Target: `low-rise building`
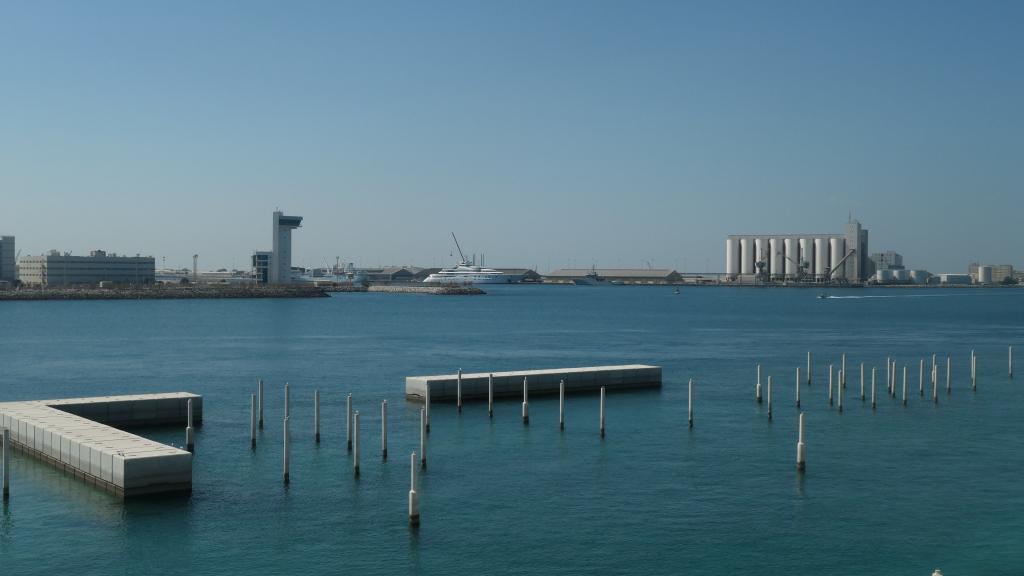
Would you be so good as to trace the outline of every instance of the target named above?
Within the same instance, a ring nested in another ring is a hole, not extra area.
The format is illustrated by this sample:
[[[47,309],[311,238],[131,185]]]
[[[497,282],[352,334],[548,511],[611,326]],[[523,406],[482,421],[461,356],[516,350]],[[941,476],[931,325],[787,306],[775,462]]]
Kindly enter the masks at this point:
[[[55,250],[46,255],[25,257],[21,260],[19,268],[19,278],[23,284],[34,286],[89,286],[98,285],[102,282],[125,285],[140,285],[153,284],[155,280],[155,261],[154,257],[130,256],[118,256],[115,252],[109,255],[101,250],[92,251],[89,256],[73,256],[69,253],[62,253]]]

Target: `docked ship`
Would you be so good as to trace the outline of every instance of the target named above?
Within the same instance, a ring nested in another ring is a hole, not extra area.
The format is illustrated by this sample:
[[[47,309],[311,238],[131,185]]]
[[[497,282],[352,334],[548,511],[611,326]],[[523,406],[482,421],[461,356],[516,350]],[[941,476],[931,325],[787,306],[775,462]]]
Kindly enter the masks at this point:
[[[460,255],[460,262],[454,268],[445,268],[424,278],[424,283],[430,283],[452,285],[477,284],[508,284],[518,282],[521,278],[515,275],[505,273],[501,271],[476,265],[475,262],[467,261],[458,243],[453,232],[452,236]]]
[[[601,286],[618,284],[616,282],[610,281],[599,275],[594,267],[592,267],[591,271],[581,278],[573,278],[572,281],[575,285],[590,286]]]

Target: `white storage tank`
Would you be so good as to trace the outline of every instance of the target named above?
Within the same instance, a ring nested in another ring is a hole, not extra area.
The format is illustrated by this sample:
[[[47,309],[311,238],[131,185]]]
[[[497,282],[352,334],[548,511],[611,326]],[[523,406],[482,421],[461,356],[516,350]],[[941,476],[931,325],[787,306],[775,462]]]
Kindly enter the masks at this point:
[[[767,271],[768,264],[768,249],[769,251],[768,242],[764,239],[758,238],[754,240],[755,260],[755,272],[757,271],[756,264],[758,262],[764,262]]]
[[[769,256],[770,270],[770,274],[773,276],[779,276],[784,273],[782,264],[783,260],[783,245],[781,239],[771,238],[769,242],[770,258]]]
[[[799,241],[799,254],[798,263],[808,262],[808,267],[804,269],[805,272],[812,275],[814,274],[813,241],[814,240],[808,238],[801,238]]]
[[[921,270],[914,270],[910,271],[910,280],[915,284],[919,284],[923,285],[928,283],[930,275],[927,271]]]
[[[844,270],[845,264],[837,267],[837,264],[842,260],[845,255],[845,238],[839,237],[834,237],[829,240],[831,259],[831,267],[833,268],[831,278],[836,279],[845,278]]]
[[[892,283],[895,279],[894,271],[889,269],[884,269],[876,272],[876,279],[878,283],[883,284],[887,284]]]
[[[814,245],[815,256],[814,269],[815,276],[820,278],[824,276],[829,265],[828,256],[829,256],[827,239],[823,238],[814,238]]]
[[[797,252],[798,240],[791,238],[786,238],[784,241],[784,250],[785,262],[784,266],[786,275],[793,278],[797,272],[797,266],[794,262],[798,262],[798,256]]]
[[[740,265],[739,260],[740,256],[739,243],[739,239],[730,237],[726,241],[726,272],[730,277],[734,277],[740,273]]]
[[[749,238],[740,238],[741,266],[741,274],[749,275],[754,273],[754,266],[755,256],[753,239]]]
[[[978,266],[978,283],[985,284],[989,284],[993,283],[993,270],[992,266]]]
[[[900,269],[902,270],[894,270],[893,272],[894,280],[898,282],[905,283],[910,281],[910,271]]]

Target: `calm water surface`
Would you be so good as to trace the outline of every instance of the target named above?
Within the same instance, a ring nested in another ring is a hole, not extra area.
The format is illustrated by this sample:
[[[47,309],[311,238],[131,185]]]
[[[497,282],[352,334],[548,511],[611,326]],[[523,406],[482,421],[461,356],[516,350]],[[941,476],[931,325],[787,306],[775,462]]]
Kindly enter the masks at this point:
[[[352,294],[317,300],[69,302],[0,302],[0,401],[185,390],[205,396],[191,497],[124,503],[19,454],[13,459],[12,498],[0,515],[0,574],[320,574],[928,574],[937,566],[947,574],[1024,574],[1024,373],[1007,377],[1007,345],[1018,343],[1024,370],[1024,290],[845,290],[824,301],[811,290],[689,289],[676,296],[668,288],[496,287],[483,297]],[[597,437],[597,396],[569,396],[565,433],[557,429],[557,399],[531,398],[531,426],[521,425],[518,400],[499,401],[490,421],[484,404],[468,403],[460,417],[450,405],[433,406],[428,469],[421,478],[423,524],[417,532],[407,527],[408,454],[418,446],[418,405],[404,401],[405,375],[628,363],[662,364],[665,381],[661,391],[608,394],[607,439]],[[911,366],[909,407],[880,393],[876,412],[859,399],[859,366],[883,368],[889,355]],[[808,469],[802,478],[795,471],[794,375],[809,349],[815,353],[814,384],[801,390],[807,425]],[[934,353],[953,359],[953,394],[941,390],[938,405],[917,395],[918,360]],[[363,419],[362,477],[354,480],[344,441],[344,395],[351,392]],[[843,415],[827,406],[827,365],[846,351],[850,371]],[[254,453],[248,446],[249,399],[258,377],[267,382],[266,427]],[[292,386],[292,484],[280,483],[283,383]],[[753,399],[757,362],[775,379],[773,422]],[[390,460],[379,458],[379,404],[390,401]],[[316,387],[323,393],[324,442],[313,443],[312,398]],[[148,437],[181,446],[184,429],[141,430]],[[686,381],[695,378],[695,429],[686,428]],[[970,391],[968,365],[972,347],[979,353],[979,390]]]

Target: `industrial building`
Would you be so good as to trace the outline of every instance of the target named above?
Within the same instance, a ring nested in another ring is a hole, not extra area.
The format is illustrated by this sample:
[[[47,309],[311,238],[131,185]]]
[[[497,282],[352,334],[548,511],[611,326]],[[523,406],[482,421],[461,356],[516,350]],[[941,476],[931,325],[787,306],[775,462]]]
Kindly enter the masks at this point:
[[[1015,276],[1013,266],[1008,264],[998,265],[983,265],[976,262],[969,264],[969,273],[974,283],[985,284],[1001,283],[1012,281]]]
[[[0,282],[4,282],[12,284],[17,280],[17,267],[15,247],[15,236],[0,236]]]
[[[766,235],[729,235],[726,241],[726,282],[838,282],[861,283],[873,273],[871,261],[868,257],[868,230],[864,229],[858,221],[850,219],[844,234],[788,234]]]
[[[101,250],[93,250],[89,256],[77,256],[52,250],[48,255],[22,257],[19,267],[19,279],[24,285],[49,287],[58,286],[88,286],[109,283],[120,285],[146,285],[155,283],[155,259],[150,256],[119,256],[115,253],[108,254]]]
[[[876,272],[884,270],[904,270],[903,259],[902,255],[893,251],[888,251],[871,254],[870,259]]]
[[[252,260],[252,267],[254,275],[259,283],[266,284],[279,284],[292,282],[292,268],[291,264],[292,248],[291,231],[301,226],[303,216],[287,216],[277,210],[273,214],[273,229],[272,252],[258,251],[253,253]]]

